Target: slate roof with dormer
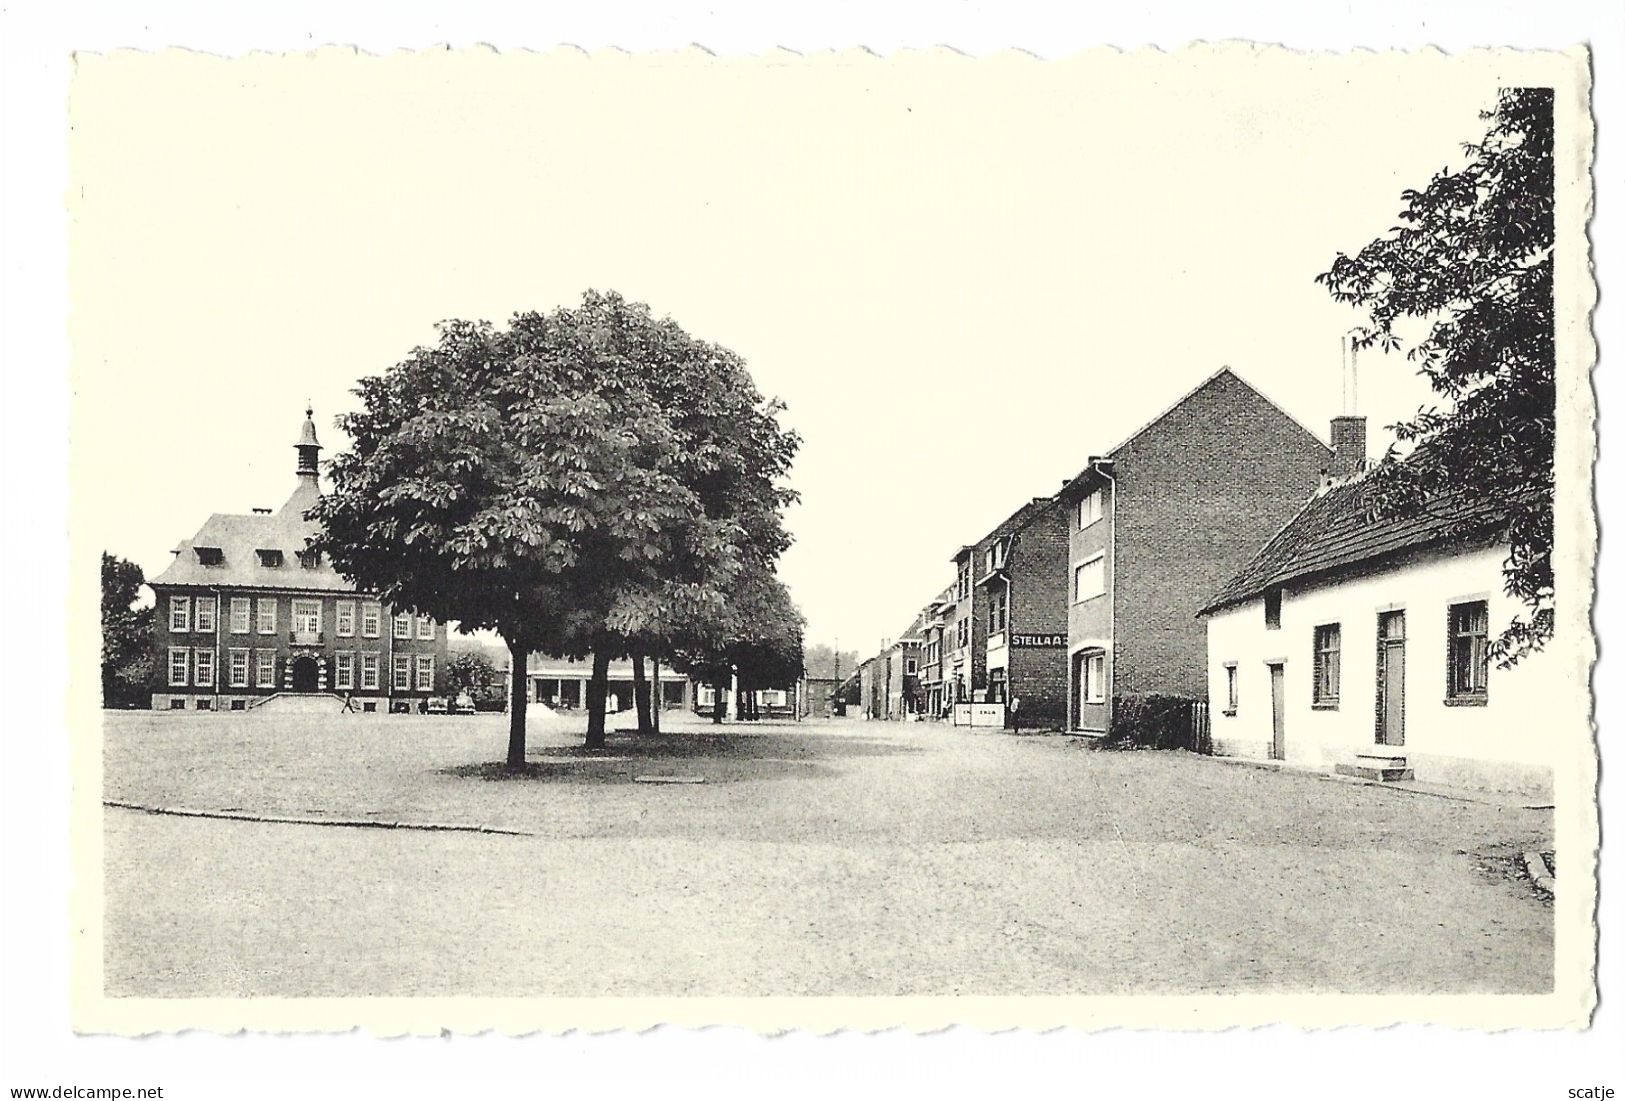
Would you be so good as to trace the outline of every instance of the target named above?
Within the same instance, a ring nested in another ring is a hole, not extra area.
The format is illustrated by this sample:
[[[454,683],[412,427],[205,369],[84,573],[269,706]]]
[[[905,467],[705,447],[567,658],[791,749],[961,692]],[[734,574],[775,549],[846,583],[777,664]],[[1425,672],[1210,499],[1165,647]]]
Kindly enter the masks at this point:
[[[357,587],[339,574],[325,558],[308,569],[299,559],[309,537],[317,531],[317,524],[304,516],[320,495],[314,478],[303,478],[286,503],[276,513],[212,514],[195,535],[175,548],[175,558],[167,568],[149,583],[153,586],[214,586],[332,592],[354,592]],[[282,566],[261,566],[259,550],[281,550]],[[220,565],[205,565],[196,551],[200,548],[218,548],[221,553]]]
[[[1377,564],[1405,552],[1429,547],[1482,541],[1504,530],[1508,510],[1499,499],[1464,493],[1432,501],[1414,515],[1376,519],[1369,518],[1370,485],[1363,478],[1331,488],[1313,499],[1292,519],[1197,614],[1202,615],[1257,597],[1276,586],[1321,579],[1362,564]]]

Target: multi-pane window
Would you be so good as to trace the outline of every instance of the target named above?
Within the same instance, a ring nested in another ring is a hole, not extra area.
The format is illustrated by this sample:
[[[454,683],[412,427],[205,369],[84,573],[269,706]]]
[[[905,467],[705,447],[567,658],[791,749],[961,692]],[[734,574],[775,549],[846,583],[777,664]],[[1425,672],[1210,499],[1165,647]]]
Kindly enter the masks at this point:
[[[214,684],[214,667],[215,654],[213,649],[195,649],[193,654],[194,672],[194,683],[197,687],[212,688]]]
[[[958,579],[956,585],[956,599],[962,600],[970,596],[972,567],[968,560],[959,567]]]
[[[1316,627],[1314,631],[1313,674],[1313,705],[1317,707],[1336,708],[1339,699],[1340,683],[1340,624],[1327,624]]]
[[[432,640],[435,636],[435,624],[434,620],[427,616],[420,616],[417,621],[417,638],[421,640]]]
[[[170,601],[170,616],[169,623],[171,632],[188,632],[191,628],[191,598],[186,596],[171,596]]]
[[[231,649],[228,656],[228,683],[231,688],[248,688],[250,681],[250,652],[245,649]]]
[[[172,687],[179,687],[184,686],[188,683],[189,661],[189,650],[182,647],[171,647],[168,653],[168,684]]]
[[[341,600],[336,602],[335,633],[338,637],[353,637],[355,633],[355,617],[356,605],[354,601]]]
[[[274,688],[276,684],[276,651],[262,649],[255,652],[256,664],[256,686],[262,688]]]
[[[1474,601],[1453,605],[1449,608],[1449,648],[1448,689],[1449,699],[1461,701],[1478,701],[1486,699],[1489,650],[1487,601]]]
[[[318,636],[321,629],[321,605],[319,600],[297,599],[292,602],[292,628],[299,636]]]
[[[411,663],[410,656],[398,654],[393,656],[392,671],[392,686],[394,691],[411,691]]]
[[[198,597],[195,602],[194,617],[194,630],[201,632],[214,632],[216,627],[216,600],[212,597]]]
[[[1103,514],[1103,491],[1097,489],[1079,501],[1077,508],[1077,528],[1082,529],[1088,527],[1100,519]]]
[[[1086,656],[1083,662],[1084,690],[1084,699],[1090,703],[1104,703],[1106,698],[1105,673],[1105,652],[1096,652]]]
[[[277,607],[275,598],[260,598],[256,600],[257,629],[260,634],[275,634],[277,629]]]
[[[363,691],[377,691],[380,685],[380,656],[376,651],[371,652],[363,652],[360,656],[360,686]]]
[[[1236,665],[1232,663],[1225,666],[1226,682],[1226,704],[1225,711],[1229,714],[1235,714],[1238,708],[1238,674]]]
[[[379,638],[381,628],[381,607],[379,603],[369,601],[362,604],[361,632],[363,637],[370,638]]]
[[[340,651],[335,654],[334,681],[334,688],[340,690],[349,690],[354,687],[355,655],[354,651]]]
[[[990,634],[1001,632],[1005,630],[1007,625],[1008,603],[1008,593],[1001,591],[991,593],[988,620],[988,630]]]
[[[245,634],[250,632],[251,602],[249,598],[243,597],[233,597],[230,601],[230,631],[235,634]]]
[[[434,670],[435,660],[432,655],[417,655],[415,661],[416,687],[417,691],[424,692],[432,691],[434,687]]]
[[[955,628],[956,634],[955,639],[957,648],[963,648],[969,644],[970,638],[970,620],[967,616],[956,621]]]
[[[1073,596],[1074,602],[1081,602],[1105,594],[1105,560],[1102,554],[1078,565],[1074,571]]]
[[[407,613],[401,613],[394,616],[393,627],[393,638],[400,640],[411,639],[412,616]]]

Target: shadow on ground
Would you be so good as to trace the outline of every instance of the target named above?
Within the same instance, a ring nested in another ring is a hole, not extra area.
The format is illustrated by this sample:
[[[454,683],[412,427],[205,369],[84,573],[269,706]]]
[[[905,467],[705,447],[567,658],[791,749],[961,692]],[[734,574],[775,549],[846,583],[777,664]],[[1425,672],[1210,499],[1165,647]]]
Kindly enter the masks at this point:
[[[623,784],[651,778],[698,780],[709,784],[835,775],[836,771],[826,760],[911,755],[922,751],[917,747],[890,741],[788,730],[784,732],[681,732],[641,735],[631,731],[610,734],[603,748],[589,748],[582,745],[532,745],[523,768],[512,768],[499,761],[451,766],[437,771],[444,775],[488,781],[534,781],[581,784]]]

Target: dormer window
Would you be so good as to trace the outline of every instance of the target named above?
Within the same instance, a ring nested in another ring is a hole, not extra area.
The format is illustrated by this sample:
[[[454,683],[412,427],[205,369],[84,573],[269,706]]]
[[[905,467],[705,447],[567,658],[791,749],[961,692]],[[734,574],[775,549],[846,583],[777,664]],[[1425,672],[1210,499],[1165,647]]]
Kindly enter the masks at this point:
[[[201,547],[194,547],[195,554],[199,563],[204,566],[218,566],[223,564],[223,549],[218,547]]]
[[[314,569],[321,563],[321,555],[319,551],[313,550],[305,550],[300,553],[300,560],[302,568],[307,569]]]
[[[278,549],[260,549],[256,551],[261,567],[278,568],[283,566],[284,560],[283,552]]]

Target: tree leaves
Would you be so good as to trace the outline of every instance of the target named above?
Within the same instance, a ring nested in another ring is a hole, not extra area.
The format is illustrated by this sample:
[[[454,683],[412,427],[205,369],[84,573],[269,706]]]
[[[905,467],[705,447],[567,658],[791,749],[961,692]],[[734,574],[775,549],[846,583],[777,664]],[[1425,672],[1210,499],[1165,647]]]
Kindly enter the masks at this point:
[[[1507,502],[1509,551],[1504,570],[1505,591],[1525,605],[1527,618],[1515,618],[1496,642],[1496,651],[1506,664],[1545,644],[1552,630],[1552,492],[1555,439],[1555,358],[1552,265],[1554,203],[1552,90],[1516,87],[1502,92],[1495,108],[1482,114],[1491,123],[1484,141],[1467,147],[1469,162],[1458,172],[1440,171],[1425,189],[1403,191],[1400,224],[1352,257],[1338,253],[1329,270],[1316,278],[1337,300],[1365,310],[1370,323],[1356,334],[1356,346],[1404,350],[1446,403],[1393,427],[1400,442],[1416,445],[1404,460],[1391,451],[1370,475],[1368,497],[1378,515],[1403,515],[1441,497],[1465,493]],[[1405,318],[1426,321],[1428,331],[1408,345],[1395,326]]]

